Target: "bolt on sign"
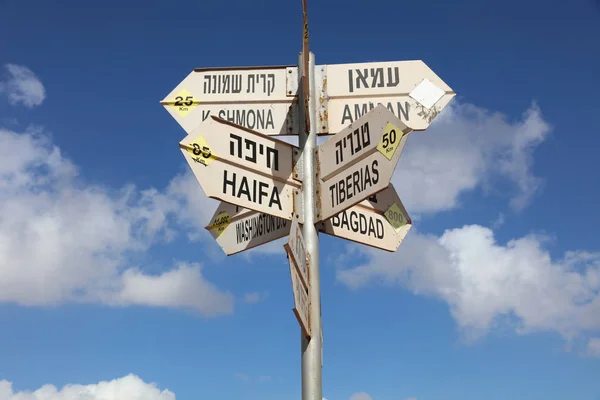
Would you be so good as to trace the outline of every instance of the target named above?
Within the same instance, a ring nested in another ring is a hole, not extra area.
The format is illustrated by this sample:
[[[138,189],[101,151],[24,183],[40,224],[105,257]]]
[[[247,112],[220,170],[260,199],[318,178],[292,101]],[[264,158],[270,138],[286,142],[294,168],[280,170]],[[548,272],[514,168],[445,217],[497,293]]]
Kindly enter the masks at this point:
[[[315,67],[320,78],[319,84],[320,100],[318,108],[318,120],[327,122],[318,127],[319,134],[335,134],[349,124],[354,122],[381,103],[412,130],[425,130],[455,95],[454,91],[421,60],[411,60],[409,61],[377,62],[323,65]]]
[[[292,221],[288,243],[284,244],[284,248],[288,258],[295,306],[293,311],[306,337],[311,337],[310,324],[310,307],[308,266],[311,261],[305,249],[304,242],[298,220],[295,216]]]
[[[294,208],[293,191],[300,188],[300,183],[293,179],[293,162],[292,157],[293,145],[225,121],[216,117],[211,117],[202,123],[179,143],[180,148],[206,196],[256,211],[291,221]]]
[[[328,219],[384,189],[388,186],[407,139],[408,133],[412,131],[383,105],[379,105],[339,132],[326,142],[320,145],[317,152],[322,182],[319,186],[320,211],[317,210],[317,222]]]
[[[392,252],[396,251],[412,226],[412,222],[393,185],[391,183],[387,188],[369,197],[365,200],[319,224],[319,230],[323,233]]]
[[[289,234],[291,225],[289,220],[273,216],[266,213],[262,213],[224,202],[220,203],[209,223],[205,228],[210,232],[212,236],[225,253],[227,255],[232,255],[261,245],[286,236]]]
[[[298,112],[297,107],[298,73],[297,67],[275,66],[264,66],[262,67],[216,68],[195,69],[160,102],[164,107],[189,135],[199,124],[210,117],[215,116],[240,126],[268,135],[298,135]]]

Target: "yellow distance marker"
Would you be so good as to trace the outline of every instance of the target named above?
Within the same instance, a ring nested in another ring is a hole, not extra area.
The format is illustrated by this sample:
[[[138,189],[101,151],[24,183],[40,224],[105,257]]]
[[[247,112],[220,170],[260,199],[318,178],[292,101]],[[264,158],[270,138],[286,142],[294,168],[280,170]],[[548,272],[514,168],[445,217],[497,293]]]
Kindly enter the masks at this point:
[[[205,139],[201,135],[196,139],[190,143],[190,146],[180,144],[180,147],[186,149],[192,155],[192,159],[196,162],[208,166],[210,163],[218,158],[210,149]]]
[[[385,216],[388,221],[397,232],[407,223],[407,219],[405,217],[402,213],[400,207],[394,202],[385,212]]]
[[[183,89],[175,96],[174,100],[167,102],[181,117],[184,117],[190,113],[196,106],[200,104],[199,100],[195,99],[191,93],[185,89]]]
[[[384,129],[383,133],[378,144],[377,149],[379,151],[390,161],[399,145],[404,132],[392,124],[388,122]]]
[[[222,211],[216,216],[210,225],[205,228],[215,232],[219,236],[224,232],[227,227],[231,222],[231,219],[229,215],[226,211]]]

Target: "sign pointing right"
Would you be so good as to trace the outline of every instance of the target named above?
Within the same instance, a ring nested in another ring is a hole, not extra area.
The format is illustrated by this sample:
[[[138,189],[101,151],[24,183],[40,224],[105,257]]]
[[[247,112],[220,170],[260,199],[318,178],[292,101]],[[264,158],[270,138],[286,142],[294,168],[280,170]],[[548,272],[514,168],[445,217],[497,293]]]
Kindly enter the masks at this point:
[[[319,231],[334,236],[388,251],[395,252],[401,244],[412,226],[412,222],[393,185],[391,183],[387,188],[352,207],[319,224]]]
[[[390,181],[407,139],[407,134],[412,131],[383,105],[379,105],[369,112],[339,132],[318,148],[318,157],[320,164],[320,176],[323,181],[320,185],[319,195],[320,205],[320,212],[317,216],[317,221],[325,220],[347,209],[378,192],[388,187]]]

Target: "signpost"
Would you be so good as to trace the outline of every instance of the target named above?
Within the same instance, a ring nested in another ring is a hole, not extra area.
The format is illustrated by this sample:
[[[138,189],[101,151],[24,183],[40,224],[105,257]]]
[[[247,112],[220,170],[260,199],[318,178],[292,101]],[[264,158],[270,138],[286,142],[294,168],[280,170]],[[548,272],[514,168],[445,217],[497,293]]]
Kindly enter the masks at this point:
[[[376,62],[316,66],[322,78],[318,85],[324,102],[319,109],[319,121],[327,121],[319,126],[319,134],[335,134],[380,104],[384,105],[412,130],[425,130],[455,95],[454,91],[442,80],[421,60]]]
[[[320,185],[320,213],[317,220],[325,220],[343,211],[376,193],[388,187],[395,168],[407,139],[410,129],[381,104],[339,132],[326,142],[319,146],[318,153],[320,164],[320,176],[323,181]]]
[[[290,221],[264,213],[255,211],[224,202],[221,202],[218,207],[213,216],[210,223],[205,227],[223,250],[226,255],[232,255],[259,246],[286,236],[290,233]]]
[[[164,107],[189,135],[202,122],[213,116],[217,117],[238,125],[269,135],[297,135],[298,127],[297,95],[298,89],[298,68],[294,66],[265,66],[261,67],[215,68],[199,68],[194,70],[160,102]]]
[[[192,132],[180,142],[181,150],[206,195],[213,198],[285,219],[291,220],[294,213],[293,192],[301,186],[293,177],[293,145],[232,124],[212,116]]]
[[[319,224],[319,231],[327,234],[391,252],[396,251],[412,226],[412,222],[394,187],[391,183],[387,188],[352,207]]]
[[[288,243],[284,245],[288,257],[295,305],[294,312],[302,329],[304,336],[311,337],[310,315],[309,272],[310,261],[306,250],[301,230],[296,217],[292,221]]]
[[[303,40],[297,66],[232,67],[195,69],[160,102],[181,126],[187,135],[178,145],[206,196],[222,200],[206,228],[228,256],[289,235],[285,248],[289,263],[294,300],[293,311],[301,327],[302,400],[322,400],[322,352],[323,334],[321,321],[319,232],[389,251],[396,251],[411,228],[412,222],[390,180],[411,131],[425,130],[456,94],[421,60],[327,65],[315,66],[314,54],[310,52],[306,0],[302,0],[303,12]],[[299,147],[276,139],[272,135],[298,135]],[[328,141],[317,147],[317,134],[332,134]]]

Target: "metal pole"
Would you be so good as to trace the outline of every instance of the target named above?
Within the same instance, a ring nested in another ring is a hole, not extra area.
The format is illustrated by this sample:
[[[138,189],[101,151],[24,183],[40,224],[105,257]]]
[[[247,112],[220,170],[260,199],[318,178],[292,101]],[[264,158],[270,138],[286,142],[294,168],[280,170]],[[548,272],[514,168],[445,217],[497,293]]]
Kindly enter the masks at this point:
[[[308,73],[309,79],[309,96],[304,96],[302,84],[299,99],[299,110],[303,114],[307,107],[311,123],[308,130],[303,122],[307,118],[300,118],[300,122],[304,129],[299,130],[299,146],[303,151],[303,196],[304,222],[302,230],[307,252],[310,258],[309,269],[310,290],[309,294],[310,302],[310,324],[311,336],[310,340],[306,338],[301,329],[302,377],[302,400],[322,400],[322,340],[320,288],[319,238],[315,224],[316,186],[315,151],[317,147],[315,88],[315,81],[314,76],[315,62],[314,55],[310,52],[309,69]],[[302,68],[302,62],[303,54],[299,58],[299,67]],[[303,103],[308,99],[308,107]]]
[[[310,286],[309,291],[310,306],[309,311],[309,319],[311,338],[307,339],[301,329],[302,388],[302,400],[322,400],[322,342],[320,287],[319,242],[318,233],[315,226],[316,186],[315,152],[317,145],[315,86],[315,80],[314,76],[315,66],[314,54],[310,53],[306,0],[302,0],[303,14],[303,34],[302,51],[298,61],[301,80],[299,102],[300,119],[299,145],[303,153],[303,196],[304,222],[302,229],[306,250],[310,258],[308,270]]]

